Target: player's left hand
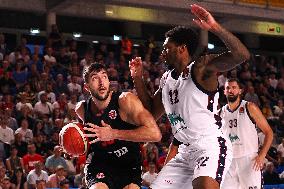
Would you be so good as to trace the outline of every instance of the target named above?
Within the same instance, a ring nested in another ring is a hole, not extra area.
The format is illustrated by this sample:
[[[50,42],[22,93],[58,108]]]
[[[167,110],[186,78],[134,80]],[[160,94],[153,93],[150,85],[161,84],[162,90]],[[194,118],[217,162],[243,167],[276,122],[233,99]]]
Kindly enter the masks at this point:
[[[264,159],[265,157],[260,156],[262,155],[258,155],[252,160],[254,161],[253,168],[255,171],[258,171],[262,169],[264,164]]]
[[[110,125],[106,124],[102,119],[101,123],[102,127],[99,126],[91,123],[89,123],[85,124],[91,127],[84,127],[84,130],[92,132],[94,134],[85,134],[85,137],[91,138],[95,138],[96,139],[89,142],[90,144],[95,143],[99,141],[109,141],[114,139],[113,129],[112,129]]]
[[[197,25],[202,29],[207,30],[213,30],[218,24],[215,20],[214,18],[207,10],[200,6],[195,4],[192,4],[191,7],[191,12],[197,17],[193,19],[193,22]]]

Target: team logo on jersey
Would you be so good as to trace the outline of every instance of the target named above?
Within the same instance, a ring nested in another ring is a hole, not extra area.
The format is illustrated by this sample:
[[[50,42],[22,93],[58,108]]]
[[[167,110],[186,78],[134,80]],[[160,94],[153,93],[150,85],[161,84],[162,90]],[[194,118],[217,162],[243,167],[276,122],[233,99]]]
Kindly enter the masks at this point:
[[[239,112],[239,114],[243,114],[244,112],[244,107],[240,107]]]
[[[168,113],[168,118],[172,126],[174,126],[178,123],[180,122],[184,124],[185,124],[184,120],[179,114],[171,113],[169,115]]]
[[[108,115],[110,119],[116,119],[117,115],[117,112],[115,110],[111,110]]]
[[[236,142],[234,141],[240,140],[238,136],[236,135],[234,135],[230,133],[229,136],[231,142]]]
[[[97,179],[101,179],[105,178],[105,177],[104,173],[98,173],[96,176]]]

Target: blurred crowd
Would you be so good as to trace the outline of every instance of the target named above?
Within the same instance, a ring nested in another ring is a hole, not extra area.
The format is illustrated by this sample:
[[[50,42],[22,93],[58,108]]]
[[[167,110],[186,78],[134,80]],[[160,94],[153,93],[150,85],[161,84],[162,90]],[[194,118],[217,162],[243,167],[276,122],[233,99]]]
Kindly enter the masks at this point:
[[[63,153],[62,149],[58,146],[59,132],[64,125],[77,119],[74,110],[77,102],[88,98],[88,94],[83,86],[82,69],[94,61],[107,65],[112,91],[135,91],[128,67],[128,60],[138,56],[143,58],[144,77],[149,93],[153,94],[159,87],[159,80],[166,69],[160,56],[161,47],[158,46],[156,41],[151,37],[138,47],[134,47],[132,40],[124,36],[118,45],[110,45],[106,43],[100,43],[96,48],[87,48],[84,54],[79,54],[76,40],[62,41],[62,35],[54,24],[42,52],[39,45],[33,43],[33,49],[28,48],[29,41],[23,37],[20,44],[14,49],[8,49],[5,40],[5,35],[0,34],[0,161],[0,188],[4,189],[25,188],[67,188],[71,187],[84,188],[84,176],[83,172],[85,157],[73,157]],[[227,78],[235,77],[239,79],[243,86],[243,98],[248,101],[252,101],[258,105],[269,122],[275,134],[275,141],[269,152],[265,174],[267,184],[278,176],[279,184],[284,177],[284,140],[282,141],[284,130],[284,109],[283,105],[284,83],[284,65],[273,57],[261,55],[253,55],[251,60],[231,71],[220,74],[218,78],[220,93],[223,94],[224,84]],[[141,144],[141,148],[143,159],[143,185],[148,187],[163,166],[169,146],[172,139],[170,125],[165,115],[157,122],[163,135],[161,142]],[[220,98],[220,105],[224,105],[227,99],[222,94]],[[263,142],[263,134],[259,131],[260,147]]]

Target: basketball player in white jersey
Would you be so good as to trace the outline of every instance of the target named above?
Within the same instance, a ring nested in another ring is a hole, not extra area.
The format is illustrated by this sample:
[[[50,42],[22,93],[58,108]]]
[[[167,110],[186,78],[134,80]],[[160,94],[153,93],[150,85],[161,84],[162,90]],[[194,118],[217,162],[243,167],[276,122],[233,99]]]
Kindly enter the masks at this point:
[[[217,90],[217,72],[221,72],[229,70],[244,62],[249,59],[250,55],[247,49],[233,34],[229,32],[217,23],[211,14],[203,8],[195,4],[191,6],[191,11],[196,17],[194,21],[196,25],[215,34],[224,42],[229,50],[219,55],[194,56],[197,49],[198,37],[194,31],[185,27],[177,27],[167,32],[162,55],[170,70],[164,73],[160,82],[160,87],[153,97],[148,94],[143,81],[142,74],[142,62],[140,58],[136,58],[130,62],[130,69],[138,95],[144,105],[153,115],[157,119],[166,113],[171,124],[174,137],[179,141],[183,143],[179,148],[178,154],[166,164],[159,174],[157,178],[150,187],[153,189],[219,189],[223,178],[229,167],[232,157],[232,153],[231,144],[222,133],[220,129],[221,125],[221,119],[217,114],[218,95]]]
[[[258,107],[254,103],[241,100],[241,91],[238,79],[229,79],[225,84],[224,93],[228,102],[220,111],[220,115],[223,119],[222,129],[231,141],[233,149],[233,158],[231,166],[227,174],[226,174],[222,188],[225,189],[261,189],[261,169],[263,165],[266,154],[269,149],[273,139],[273,133],[267,121]],[[265,136],[264,144],[258,153],[258,137],[256,129],[256,126],[261,129]]]

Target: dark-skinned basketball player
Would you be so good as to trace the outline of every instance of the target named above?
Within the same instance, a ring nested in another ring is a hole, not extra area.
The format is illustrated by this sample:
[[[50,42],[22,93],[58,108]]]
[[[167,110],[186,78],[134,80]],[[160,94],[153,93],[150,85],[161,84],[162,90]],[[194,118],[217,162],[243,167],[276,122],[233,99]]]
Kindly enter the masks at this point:
[[[94,63],[85,68],[83,75],[85,83],[85,87],[89,92],[91,97],[86,101],[82,101],[77,104],[76,112],[81,121],[85,124],[86,137],[92,139],[87,155],[87,160],[85,168],[86,181],[88,188],[95,189],[136,189],[140,188],[141,182],[141,165],[140,146],[138,142],[145,142],[150,141],[155,142],[161,140],[161,133],[153,117],[143,106],[138,97],[129,92],[116,93],[110,90],[110,83],[106,69],[102,64]]]
[[[219,189],[223,179],[230,165],[232,158],[232,148],[229,140],[220,130],[221,124],[221,119],[217,114],[218,98],[217,85],[218,87],[217,73],[227,71],[246,61],[250,58],[250,54],[246,47],[231,33],[221,26],[207,10],[195,4],[191,6],[191,12],[195,18],[194,23],[200,28],[211,32],[224,42],[227,48],[226,52],[219,54],[209,54],[202,56],[196,55],[199,38],[192,29],[185,27],[176,27],[166,33],[162,55],[170,70],[164,73],[160,81],[160,87],[153,97],[149,96],[146,89],[143,81],[142,62],[140,58],[136,58],[130,62],[130,66],[131,72],[138,95],[144,105],[154,116],[157,120],[162,115],[166,113],[172,127],[172,132],[175,138],[182,143],[176,156],[169,161],[163,168],[155,181],[151,184],[150,188],[155,189]]]

